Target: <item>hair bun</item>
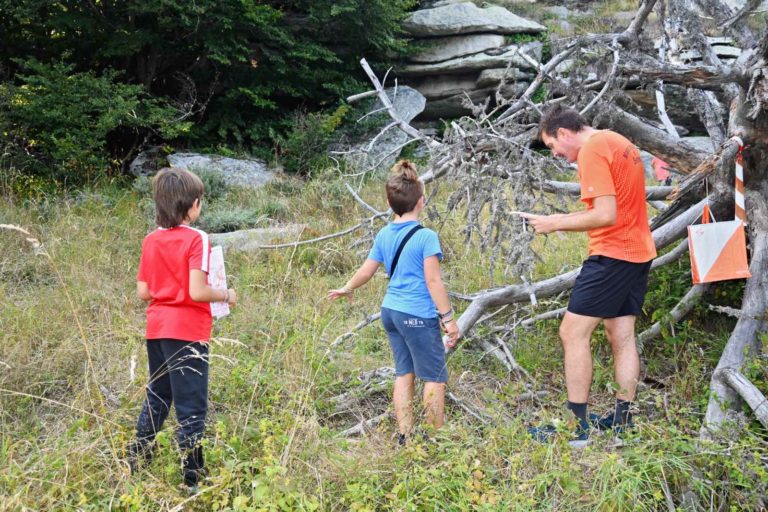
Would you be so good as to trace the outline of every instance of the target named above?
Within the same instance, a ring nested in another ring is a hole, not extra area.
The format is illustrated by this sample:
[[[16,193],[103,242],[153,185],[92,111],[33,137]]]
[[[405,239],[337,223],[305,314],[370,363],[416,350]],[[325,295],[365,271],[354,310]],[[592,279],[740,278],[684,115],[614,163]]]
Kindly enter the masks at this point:
[[[394,164],[391,170],[391,175],[399,177],[405,181],[418,181],[418,175],[415,164],[409,160],[401,160]]]

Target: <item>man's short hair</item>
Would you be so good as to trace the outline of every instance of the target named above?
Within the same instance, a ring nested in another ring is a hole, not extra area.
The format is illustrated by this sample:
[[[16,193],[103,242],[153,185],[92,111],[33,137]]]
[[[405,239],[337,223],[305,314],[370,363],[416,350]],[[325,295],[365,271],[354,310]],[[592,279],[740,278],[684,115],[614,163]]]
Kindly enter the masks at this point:
[[[539,125],[538,138],[541,139],[544,134],[556,138],[558,128],[564,128],[574,132],[580,132],[584,127],[589,126],[585,118],[577,111],[571,108],[556,105],[546,111],[540,121]]]
[[[158,226],[164,228],[171,228],[182,224],[187,217],[187,213],[197,199],[202,199],[204,192],[204,185],[201,179],[191,172],[184,169],[173,167],[169,167],[159,170],[153,181],[153,194],[156,210],[156,215],[155,219]]]
[[[394,213],[400,216],[413,210],[417,203],[424,193],[423,183],[419,180],[415,165],[410,160],[401,160],[392,167],[390,176],[386,184],[386,192],[388,202]]]

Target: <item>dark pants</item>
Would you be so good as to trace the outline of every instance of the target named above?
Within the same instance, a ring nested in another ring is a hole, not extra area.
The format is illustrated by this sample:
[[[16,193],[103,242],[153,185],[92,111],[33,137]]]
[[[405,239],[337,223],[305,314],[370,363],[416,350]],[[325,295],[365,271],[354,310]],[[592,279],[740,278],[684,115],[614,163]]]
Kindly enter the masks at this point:
[[[179,447],[186,453],[184,464],[185,468],[185,480],[187,480],[187,469],[193,472],[203,469],[202,452],[198,446],[203,434],[208,404],[209,347],[207,343],[193,343],[185,341],[169,339],[147,340],[147,347],[150,378],[147,388],[147,396],[136,426],[138,444],[146,449],[151,445],[168,415],[172,403],[174,404],[179,425],[176,435]]]

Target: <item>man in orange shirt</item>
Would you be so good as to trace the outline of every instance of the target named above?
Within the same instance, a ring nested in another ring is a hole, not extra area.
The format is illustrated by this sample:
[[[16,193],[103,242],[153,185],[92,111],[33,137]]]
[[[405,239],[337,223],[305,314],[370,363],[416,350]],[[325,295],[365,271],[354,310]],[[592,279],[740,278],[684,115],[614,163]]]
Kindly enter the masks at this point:
[[[648,223],[643,166],[638,149],[626,138],[615,132],[593,129],[577,111],[559,106],[547,111],[540,123],[539,136],[555,156],[577,163],[582,200],[586,205],[586,210],[563,215],[523,215],[538,234],[559,231],[587,231],[589,239],[588,256],[576,281],[559,333],[564,349],[565,375],[568,398],[567,408],[576,415],[579,425],[572,446],[587,444],[591,423],[599,429],[625,429],[633,424],[630,409],[639,376],[639,362],[634,331],[636,317],[642,309],[651,261],[657,254]],[[592,378],[591,334],[602,320],[613,353],[615,377],[619,387],[616,394],[616,409],[603,416],[587,415],[587,405]],[[539,439],[547,439],[553,428],[532,429],[532,434]]]

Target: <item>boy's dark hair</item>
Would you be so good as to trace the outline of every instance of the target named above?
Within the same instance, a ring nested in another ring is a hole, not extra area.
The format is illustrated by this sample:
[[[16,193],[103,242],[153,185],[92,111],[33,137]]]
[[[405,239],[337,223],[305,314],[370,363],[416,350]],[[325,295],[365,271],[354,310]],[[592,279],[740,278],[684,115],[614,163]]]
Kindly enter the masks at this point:
[[[400,160],[391,169],[391,173],[386,185],[387,200],[394,213],[398,215],[402,215],[413,210],[424,192],[423,183],[419,180],[415,165],[410,160]]]
[[[580,132],[584,127],[589,126],[585,118],[577,110],[560,105],[556,105],[546,111],[542,117],[539,124],[538,138],[541,139],[543,134],[557,138],[557,129],[564,128],[574,132]]]
[[[180,168],[168,167],[160,170],[153,180],[153,194],[156,210],[156,222],[159,227],[170,228],[180,225],[186,219],[188,211],[198,199],[202,199],[204,192],[204,185],[201,179],[191,172]]]

